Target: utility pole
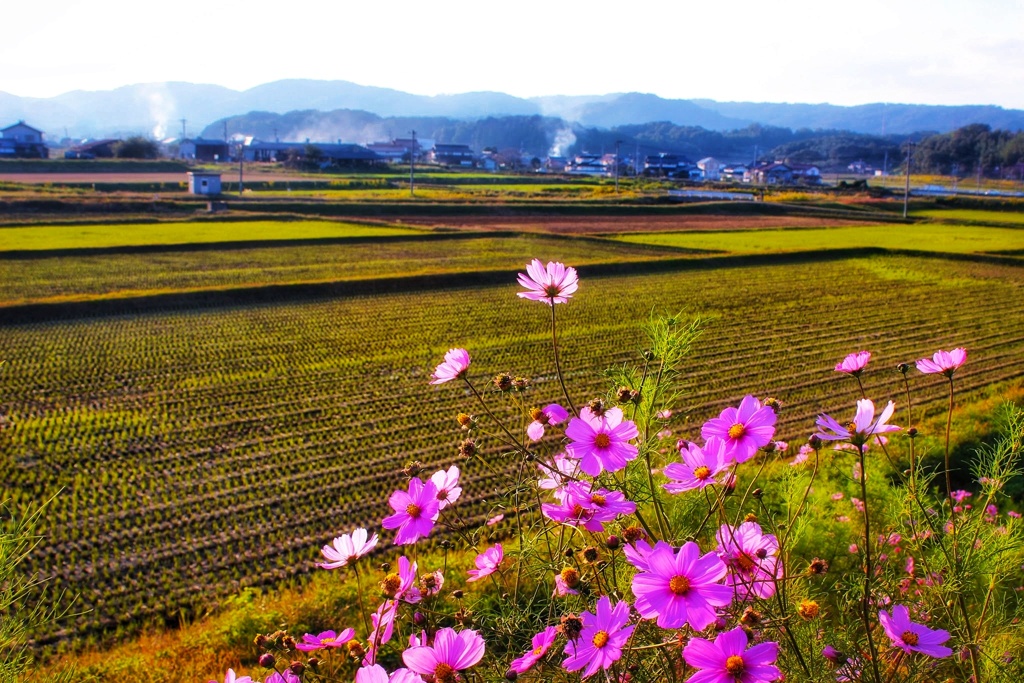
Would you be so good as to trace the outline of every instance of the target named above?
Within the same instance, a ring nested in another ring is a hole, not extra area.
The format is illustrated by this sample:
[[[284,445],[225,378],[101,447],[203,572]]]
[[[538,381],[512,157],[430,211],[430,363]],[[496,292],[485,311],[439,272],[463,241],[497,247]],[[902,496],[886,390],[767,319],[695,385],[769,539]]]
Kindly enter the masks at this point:
[[[186,137],[186,125],[187,119],[183,118],[180,121],[182,125],[182,139],[184,140]]]
[[[239,187],[238,192],[240,197],[242,196],[244,188],[243,181],[244,149],[244,144],[240,142],[238,147],[239,169]]]
[[[416,130],[411,130],[412,144],[409,151],[410,153],[410,197],[414,196],[414,175],[416,148]]]
[[[908,218],[908,213],[910,182],[912,155],[912,151],[914,146],[914,142],[909,142],[907,146],[906,167],[905,190],[903,213],[903,218]]]
[[[615,143],[614,173],[615,179],[615,193],[618,194],[619,192],[619,162],[620,146],[623,140],[616,140]]]

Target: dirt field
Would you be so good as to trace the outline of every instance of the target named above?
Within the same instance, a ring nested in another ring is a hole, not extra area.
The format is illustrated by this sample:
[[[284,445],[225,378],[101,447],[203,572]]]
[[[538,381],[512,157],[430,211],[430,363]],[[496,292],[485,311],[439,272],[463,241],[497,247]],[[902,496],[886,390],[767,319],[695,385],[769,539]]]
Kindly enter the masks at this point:
[[[389,222],[432,227],[465,228],[491,230],[512,230],[562,234],[600,234],[639,231],[696,231],[744,230],[762,228],[809,228],[866,225],[872,223],[859,221],[805,217],[765,216],[727,216],[705,215],[681,216],[642,216],[590,216],[586,217],[570,216],[481,216],[401,217]]]

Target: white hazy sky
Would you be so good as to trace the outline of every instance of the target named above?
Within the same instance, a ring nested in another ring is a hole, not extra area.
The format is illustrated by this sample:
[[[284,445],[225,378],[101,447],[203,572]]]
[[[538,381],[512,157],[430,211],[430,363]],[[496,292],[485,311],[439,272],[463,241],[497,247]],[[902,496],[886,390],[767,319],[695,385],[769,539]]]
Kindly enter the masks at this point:
[[[645,91],[668,98],[854,104],[889,102],[932,104],[991,104],[1024,109],[1024,0],[633,0],[629,2],[541,0],[426,0],[412,1],[294,0],[287,2],[220,0],[190,3],[154,2],[150,0],[43,0],[39,3],[9,2],[0,13],[6,28],[0,46],[0,91],[44,98],[72,90],[102,90],[135,83],[174,81],[217,84],[240,90],[283,78],[337,79],[428,95],[489,90],[524,96]]]

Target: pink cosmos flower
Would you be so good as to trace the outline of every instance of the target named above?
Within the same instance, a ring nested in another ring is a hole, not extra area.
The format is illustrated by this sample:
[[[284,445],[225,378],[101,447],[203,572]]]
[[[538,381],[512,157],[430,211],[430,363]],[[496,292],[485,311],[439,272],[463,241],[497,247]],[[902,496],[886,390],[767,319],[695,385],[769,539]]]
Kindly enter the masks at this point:
[[[628,561],[639,570],[643,572],[650,572],[648,558],[653,549],[651,545],[644,539],[638,539],[633,545],[627,544],[623,546],[623,551]]]
[[[867,351],[862,351],[849,354],[844,360],[835,366],[835,371],[845,373],[854,376],[859,376],[863,371],[871,357],[871,353]]]
[[[800,450],[790,463],[791,466],[796,466],[802,464],[807,461],[810,455],[815,450],[809,445],[805,444],[800,447]]]
[[[422,596],[430,597],[439,594],[444,584],[444,578],[443,573],[438,569],[433,572],[425,574],[419,577],[419,586]]]
[[[691,541],[683,545],[676,554],[665,541],[658,541],[646,558],[647,568],[633,576],[632,591],[636,597],[635,608],[645,618],[656,618],[659,627],[669,629],[681,628],[688,623],[696,631],[702,630],[715,621],[717,616],[714,608],[728,606],[733,600],[733,589],[721,583],[727,572],[727,567],[720,557],[712,552],[701,557],[698,545]]]
[[[662,485],[669,493],[680,493],[685,491],[704,488],[709,485],[717,483],[716,477],[731,466],[731,462],[726,459],[724,442],[720,439],[712,438],[705,445],[703,449],[693,443],[683,445],[680,449],[681,463],[674,462],[666,465],[663,471],[665,476],[673,481]]]
[[[377,664],[365,666],[357,671],[355,677],[355,683],[423,683],[423,679],[420,675],[405,668],[401,668],[397,670],[389,676],[385,669]]]
[[[445,355],[445,360],[435,368],[430,384],[441,384],[455,379],[464,377],[467,370],[471,362],[469,354],[467,350],[460,348],[452,348]]]
[[[566,581],[562,573],[556,573],[554,579],[555,587],[553,591],[553,597],[565,597],[569,595],[579,595],[579,591],[570,587]]]
[[[579,466],[582,471],[591,476],[598,476],[602,471],[615,472],[624,468],[629,461],[637,457],[638,449],[628,441],[638,436],[638,430],[634,422],[623,419],[623,411],[617,407],[609,409],[601,416],[595,415],[588,405],[581,409],[579,418],[573,418],[566,430],[566,435],[571,441],[566,447],[567,456],[580,460]]]
[[[485,650],[485,641],[475,630],[465,630],[457,633],[453,628],[443,628],[436,633],[432,646],[411,647],[405,650],[402,655],[405,665],[414,672],[422,676],[431,677],[438,683],[453,683],[456,679],[457,673],[476,665],[483,657]]]
[[[531,441],[539,441],[544,435],[546,426],[559,424],[565,421],[568,417],[568,412],[560,405],[556,403],[552,403],[539,410],[535,410],[531,416],[535,419],[527,428],[527,435]]]
[[[518,283],[528,291],[517,293],[519,297],[537,301],[542,301],[550,305],[554,303],[567,303],[569,298],[578,290],[578,276],[575,269],[558,262],[548,262],[546,267],[537,259],[533,259],[531,263],[527,265],[527,274],[518,274]]]
[[[345,566],[370,552],[376,545],[379,537],[375,533],[367,539],[368,533],[364,527],[353,531],[351,535],[345,534],[332,540],[333,547],[329,545],[324,545],[321,551],[323,555],[329,562],[317,563],[319,567],[325,569],[333,569]]]
[[[324,648],[336,648],[343,647],[354,638],[355,634],[354,629],[348,628],[343,631],[339,634],[332,630],[324,631],[317,635],[307,633],[302,636],[302,641],[295,644],[296,649],[306,652],[315,651]]]
[[[948,352],[940,350],[935,353],[931,359],[924,358],[917,361],[916,366],[919,371],[926,374],[935,374],[940,373],[951,378],[956,370],[966,361],[967,355],[966,349],[962,347],[958,347]]]
[[[579,481],[568,484],[565,488],[559,504],[542,504],[542,513],[556,523],[582,527],[593,532],[604,531],[604,523],[610,522],[620,515],[633,513],[636,509],[635,503],[627,500],[621,492],[604,489],[593,490],[588,482]]]
[[[565,453],[560,452],[554,455],[551,463],[537,465],[543,474],[538,483],[538,487],[543,490],[555,490],[557,497],[567,481],[575,477],[579,466],[578,461],[567,457]]]
[[[902,605],[894,605],[891,615],[883,610],[879,612],[879,620],[886,634],[895,646],[907,653],[918,652],[932,657],[943,658],[951,655],[953,650],[942,645],[950,638],[949,632],[942,630],[934,630],[910,620],[908,609]]]
[[[226,672],[224,680],[224,683],[253,683],[251,678],[248,676],[237,676],[233,669],[229,668]],[[210,683],[217,683],[211,680]]]
[[[264,683],[301,683],[300,677],[292,672],[289,668],[282,673],[276,671],[272,673],[265,679]]]
[[[823,440],[848,440],[858,446],[864,445],[873,436],[881,434],[899,431],[901,427],[886,424],[893,414],[895,409],[895,404],[891,400],[876,420],[875,416],[875,407],[872,401],[868,399],[859,399],[857,403],[857,409],[853,421],[842,425],[829,415],[825,414],[819,415],[817,422],[818,430],[815,435]]]
[[[393,636],[394,622],[398,609],[398,600],[385,600],[371,616],[372,629],[368,637],[368,648],[363,661],[363,665],[371,665],[375,663],[376,654],[379,647],[389,642]]]
[[[579,639],[567,642],[564,652],[567,656],[562,667],[571,672],[586,668],[582,675],[585,679],[593,674],[600,668],[606,670],[616,661],[621,658],[623,648],[628,641],[635,627],[626,625],[629,619],[629,603],[620,600],[612,609],[609,597],[604,595],[597,601],[596,614],[584,611],[581,615],[583,626]]]
[[[741,627],[718,634],[713,642],[700,638],[691,638],[682,653],[685,663],[700,670],[688,679],[685,683],[766,683],[779,680],[782,672],[774,665],[778,657],[779,647],[777,642],[760,643],[747,649],[748,637]]]
[[[418,478],[411,478],[408,491],[397,490],[392,493],[388,502],[395,513],[382,520],[382,526],[387,529],[398,529],[394,543],[400,545],[415,543],[418,539],[429,535],[439,514],[438,488],[431,480],[425,483]]]
[[[535,665],[548,651],[557,637],[557,628],[554,626],[549,626],[541,632],[536,634],[532,639],[533,649],[520,657],[512,661],[509,668],[519,674],[524,673]]]
[[[462,489],[459,485],[460,471],[456,465],[452,465],[447,471],[443,470],[434,473],[431,477],[431,481],[435,486],[437,490],[438,509],[444,509],[447,505],[455,503],[461,495]]]
[[[493,573],[498,569],[504,558],[502,545],[498,543],[485,551],[477,555],[475,559],[476,569],[467,571],[469,576],[468,581],[473,582],[481,579]]]
[[[742,600],[755,597],[763,599],[771,597],[776,591],[775,582],[783,577],[783,567],[779,555],[778,539],[772,534],[764,534],[759,524],[755,522],[744,522],[738,527],[733,527],[727,524],[723,525],[715,536],[718,543],[717,552],[729,568],[728,582],[734,589],[737,598]]]
[[[421,591],[416,587],[417,575],[417,563],[411,562],[405,555],[398,558],[398,571],[389,573],[381,580],[380,585],[383,593],[389,598],[403,601],[410,604],[418,603],[422,597]]]
[[[486,522],[486,526],[495,526],[504,519],[504,513],[500,513],[490,518]]]
[[[754,396],[749,395],[744,397],[738,408],[729,407],[723,410],[718,418],[713,418],[704,423],[701,432],[702,436],[706,441],[712,438],[719,438],[725,443],[726,457],[740,463],[750,459],[758,449],[766,445],[771,441],[775,431],[776,413],[771,407],[762,405]]]

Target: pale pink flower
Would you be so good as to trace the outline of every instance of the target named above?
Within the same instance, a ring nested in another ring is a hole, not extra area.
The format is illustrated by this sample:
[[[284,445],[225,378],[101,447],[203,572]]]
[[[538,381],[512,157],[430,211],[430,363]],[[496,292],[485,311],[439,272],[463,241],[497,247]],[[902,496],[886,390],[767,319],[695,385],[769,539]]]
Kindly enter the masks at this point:
[[[502,545],[498,543],[485,551],[477,555],[475,559],[476,569],[467,571],[469,576],[468,581],[473,582],[481,579],[495,572],[500,566],[504,558]]]
[[[867,351],[862,351],[849,354],[844,360],[835,366],[835,371],[857,376],[861,374],[871,357],[871,353]]]
[[[422,677],[409,669],[403,668],[398,669],[393,673],[389,675],[384,668],[377,664],[365,666],[357,670],[355,677],[355,683],[423,683]]]
[[[569,298],[578,290],[578,276],[575,269],[558,262],[549,262],[545,267],[539,259],[533,259],[531,263],[527,265],[527,274],[518,274],[518,283],[528,291],[517,293],[519,297],[537,301],[542,301],[550,305],[554,303],[567,303]]]
[[[553,456],[552,462],[545,464],[537,464],[543,475],[538,483],[538,487],[543,490],[555,490],[558,497],[558,491],[563,489],[564,485],[575,477],[579,466],[578,461],[567,457],[565,453],[560,452]]]
[[[841,424],[827,414],[820,414],[817,421],[818,431],[815,435],[824,440],[848,440],[858,446],[864,445],[872,436],[892,432],[899,431],[901,427],[886,424],[893,414],[895,409],[895,404],[891,400],[876,420],[874,402],[868,399],[857,400],[857,409],[853,421],[845,424]]]
[[[738,599],[747,599],[754,597],[765,599],[774,595],[776,591],[776,582],[783,577],[783,567],[779,554],[779,546],[777,538],[772,534],[764,534],[760,525],[755,522],[745,522],[738,526],[722,525],[716,536],[719,545],[717,551],[729,569],[728,582],[735,590]]]
[[[445,360],[435,368],[430,384],[441,384],[459,378],[463,378],[471,362],[469,354],[467,350],[460,348],[452,348],[445,355]]]
[[[941,373],[951,378],[956,370],[966,361],[967,355],[966,349],[962,347],[958,347],[948,352],[940,350],[935,353],[931,359],[924,358],[916,362],[917,369],[921,372],[927,374],[936,374]]]
[[[409,669],[422,676],[433,677],[434,681],[447,683],[456,681],[458,672],[476,665],[483,657],[485,650],[485,641],[475,630],[466,630],[458,632],[450,628],[442,628],[435,635],[433,645],[414,647],[405,650],[402,655],[404,662]]]
[[[534,420],[527,428],[527,435],[531,441],[539,441],[544,435],[546,426],[555,425],[562,423],[568,418],[569,414],[562,406],[556,403],[552,403],[541,409],[534,410],[531,416]]]
[[[316,565],[324,569],[335,569],[346,565],[370,552],[377,545],[378,537],[375,532],[368,539],[368,531],[364,528],[354,530],[351,535],[345,534],[334,539],[331,545],[324,545],[321,551],[323,556],[329,561]]]
[[[460,474],[459,468],[453,464],[447,471],[443,470],[439,470],[431,476],[431,481],[435,486],[437,490],[438,509],[444,509],[447,505],[455,503],[461,495],[463,489],[459,486]]]

